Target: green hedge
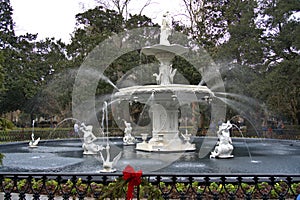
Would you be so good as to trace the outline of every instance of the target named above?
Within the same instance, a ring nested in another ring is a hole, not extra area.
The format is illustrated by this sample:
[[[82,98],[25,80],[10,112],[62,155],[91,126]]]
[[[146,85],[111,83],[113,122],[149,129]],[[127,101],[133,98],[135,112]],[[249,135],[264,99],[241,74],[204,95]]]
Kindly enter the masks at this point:
[[[53,139],[76,138],[79,138],[83,136],[81,135],[75,134],[73,128],[35,128],[34,131],[34,135],[35,139],[39,138],[39,136],[42,140]],[[25,141],[27,141],[31,140],[31,135],[33,130],[30,128],[25,128],[27,129],[22,129],[4,130],[0,130],[0,141],[3,142]],[[109,135],[112,136],[123,136],[124,133],[118,129],[114,129],[110,131]]]
[[[51,129],[46,128],[48,129],[35,129],[34,132],[35,139],[39,138],[44,139],[48,139],[67,138],[78,138],[79,136],[74,134],[73,129],[69,128]],[[16,130],[4,130],[0,131],[0,138],[1,142],[23,141],[31,140],[32,129],[18,129]]]

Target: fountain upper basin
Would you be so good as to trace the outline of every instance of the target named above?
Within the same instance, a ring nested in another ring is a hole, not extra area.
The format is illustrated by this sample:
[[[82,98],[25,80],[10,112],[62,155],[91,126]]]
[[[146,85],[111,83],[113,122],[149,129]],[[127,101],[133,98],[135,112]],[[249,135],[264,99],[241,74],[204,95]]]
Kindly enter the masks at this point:
[[[175,44],[168,45],[156,44],[156,45],[145,47],[142,50],[142,52],[146,55],[153,55],[158,56],[165,53],[169,53],[170,55],[172,54],[171,58],[175,56],[175,54],[180,55],[185,53],[188,52],[188,48],[181,45]]]
[[[213,92],[208,88],[205,86],[192,85],[178,84],[170,84],[168,85],[155,85],[133,86],[119,89],[119,91],[114,94],[114,98],[126,99],[128,100],[132,96],[137,96],[139,102],[145,102],[149,99],[149,95],[153,93],[154,93],[155,97],[155,99],[168,99],[173,96],[171,95],[176,95],[176,97],[180,96],[181,101],[182,100],[187,99],[185,100],[190,100],[190,95],[197,95],[197,99],[201,99],[206,97],[210,97],[214,96]],[[182,94],[182,95],[178,95],[178,94]]]

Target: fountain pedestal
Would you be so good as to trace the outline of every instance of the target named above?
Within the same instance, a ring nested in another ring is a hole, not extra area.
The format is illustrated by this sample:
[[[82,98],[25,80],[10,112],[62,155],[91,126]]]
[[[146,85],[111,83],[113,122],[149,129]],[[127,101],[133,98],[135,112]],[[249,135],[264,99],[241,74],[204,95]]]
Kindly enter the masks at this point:
[[[136,150],[147,151],[175,152],[180,151],[195,151],[195,145],[190,143],[186,141],[179,137],[178,122],[178,106],[174,103],[168,103],[169,105],[165,103],[156,104],[152,105],[149,111],[152,119],[152,138],[147,142],[143,141],[143,142],[136,145]]]

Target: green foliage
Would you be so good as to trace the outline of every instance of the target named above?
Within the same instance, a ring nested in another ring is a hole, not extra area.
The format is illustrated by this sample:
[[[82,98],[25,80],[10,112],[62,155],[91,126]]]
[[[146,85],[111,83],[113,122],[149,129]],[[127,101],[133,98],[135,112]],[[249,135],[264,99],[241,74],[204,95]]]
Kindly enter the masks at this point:
[[[226,31],[229,35],[228,41],[222,44],[218,50],[217,59],[233,62],[242,65],[257,65],[263,62],[263,50],[264,46],[262,44],[261,38],[263,30],[258,28],[255,21],[257,14],[254,10],[258,7],[255,0],[247,1],[238,0],[236,1],[228,1],[221,7],[224,19],[228,25]]]
[[[0,51],[0,92],[3,92],[5,88],[4,87],[4,68],[3,70],[4,57],[2,53],[2,51]]]
[[[71,39],[71,44],[67,45],[67,51],[69,56],[72,57],[73,67],[79,67],[84,59],[92,49],[93,49],[101,42],[110,36],[114,33],[120,33],[123,29],[123,17],[115,11],[106,9],[100,6],[97,7],[76,15],[76,19],[78,28],[75,31]]]
[[[177,56],[174,59],[174,63],[172,67],[176,68],[178,70],[174,78],[174,82],[177,83],[189,84],[194,85],[198,85],[202,78],[202,77],[199,71],[193,66],[181,57]],[[180,78],[179,74],[183,75],[185,80],[184,80],[181,78]]]
[[[0,94],[0,103],[1,101],[0,112],[6,112],[13,111],[18,109],[22,111],[27,110],[29,113],[34,111],[34,107],[38,105],[38,104],[34,102],[35,97],[43,88],[51,78],[54,72],[59,72],[66,60],[63,50],[63,44],[54,41],[48,38],[46,41],[34,42],[35,36],[31,35],[27,35],[25,36],[20,36],[15,42],[13,48],[3,50],[4,60],[4,70],[5,78],[4,82],[5,92]]]
[[[9,47],[12,42],[15,35],[14,30],[14,25],[12,17],[12,14],[13,10],[10,4],[10,1],[8,0],[0,0],[0,49],[6,48]]]
[[[58,188],[58,182],[56,180],[50,179],[52,180],[47,180],[45,184],[47,188],[49,188],[54,189],[54,190]]]
[[[1,153],[0,154],[0,165],[4,164],[3,163],[2,161],[5,156]]]
[[[201,185],[198,184],[200,183],[196,181],[192,183],[192,187],[194,188],[197,193],[203,193],[205,190],[205,186]]]
[[[2,130],[13,129],[15,126],[12,122],[4,118],[0,118],[0,130]]]
[[[28,183],[27,179],[22,179],[18,181],[17,187],[18,191],[24,191],[26,188]]]
[[[176,183],[175,185],[178,192],[180,193],[187,192],[185,191],[186,189],[186,185],[183,183]]]
[[[32,189],[35,191],[37,191],[41,189],[43,184],[43,180],[41,179],[36,180],[34,177],[31,181]]]
[[[246,183],[241,183],[241,187],[245,192],[247,194],[252,194],[255,188],[255,186],[254,185],[250,185]]]
[[[209,186],[209,190],[213,192],[214,193],[222,191],[223,187],[223,185],[221,184],[215,183],[217,182],[212,182]]]
[[[228,184],[225,184],[226,191],[233,194],[236,192],[239,186],[238,185],[230,184],[232,183]]]
[[[261,102],[266,102],[266,106],[277,116],[281,118],[289,119],[295,124],[299,124],[300,119],[299,104],[300,100],[299,85],[299,81],[300,73],[298,69],[299,63],[300,31],[300,21],[295,14],[300,9],[300,2],[296,0],[287,1],[281,0],[272,1],[266,0],[260,1],[258,6],[257,1],[245,1],[241,0],[233,1],[200,1],[184,0],[191,20],[191,25],[188,29],[188,33],[192,35],[199,44],[207,50],[219,66],[225,81],[226,92],[235,93],[258,98]],[[179,27],[177,23],[178,29],[185,33],[186,29]]]
[[[128,190],[127,189],[127,181],[121,177],[117,179],[116,178],[115,182],[112,182],[108,184],[107,189],[104,190],[104,194],[98,199],[103,199],[107,198],[114,199],[122,197],[124,197],[124,191]]]
[[[14,181],[12,179],[8,178],[4,178],[3,183],[2,182],[4,190],[12,190],[14,186]]]
[[[144,179],[142,179],[140,187],[140,199],[141,199],[146,196],[148,200],[152,200],[153,199],[157,200],[161,200],[163,199],[161,194],[162,194],[159,188],[153,185],[146,180]]]

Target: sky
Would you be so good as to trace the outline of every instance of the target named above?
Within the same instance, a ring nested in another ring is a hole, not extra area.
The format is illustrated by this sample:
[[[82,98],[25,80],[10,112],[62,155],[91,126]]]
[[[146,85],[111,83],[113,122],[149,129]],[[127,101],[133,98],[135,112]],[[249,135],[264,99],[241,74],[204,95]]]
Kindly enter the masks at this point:
[[[15,23],[15,31],[18,36],[27,33],[38,34],[38,40],[48,37],[54,37],[57,39],[62,39],[63,42],[70,43],[70,34],[74,31],[75,25],[75,15],[85,11],[96,6],[98,4],[93,0],[9,0],[13,9],[13,19]],[[150,6],[145,8],[142,14],[152,18],[154,22],[161,24],[161,17],[167,10],[174,16],[175,16],[182,12],[181,0],[152,0]],[[134,14],[140,11],[146,1],[147,0],[131,0],[128,11]]]

